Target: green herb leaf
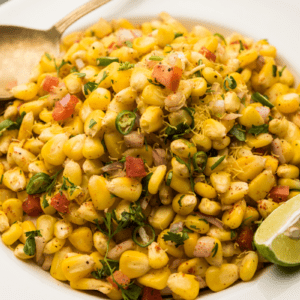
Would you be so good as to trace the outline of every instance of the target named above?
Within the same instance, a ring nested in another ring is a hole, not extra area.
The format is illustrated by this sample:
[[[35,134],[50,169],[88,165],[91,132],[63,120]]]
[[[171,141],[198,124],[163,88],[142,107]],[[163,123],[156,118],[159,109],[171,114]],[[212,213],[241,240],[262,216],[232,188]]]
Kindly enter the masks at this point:
[[[178,38],[179,37],[183,36],[183,33],[175,33],[174,35],[174,39]]]
[[[48,207],[49,205],[48,201],[46,199],[46,195],[44,195],[43,198],[42,206],[44,209]]]
[[[212,253],[213,254],[212,257],[216,257],[215,256],[218,250],[218,243],[215,243],[214,249],[213,247],[211,254]]]
[[[222,41],[223,39],[224,44],[227,45],[226,41],[224,37],[224,36],[219,33],[215,33],[214,36],[219,36],[217,37],[221,38]]]
[[[170,186],[172,179],[173,175],[173,171],[170,171],[167,176],[166,185],[169,186]]]
[[[107,66],[114,62],[119,62],[119,58],[117,57],[99,57],[101,58],[97,58],[97,65],[100,66]]]
[[[240,47],[239,52],[240,54],[241,51],[245,50],[244,47],[244,46],[241,40],[239,40]]]
[[[133,45],[131,41],[125,41],[126,46],[130,48],[133,48]]]
[[[216,161],[211,167],[211,170],[214,170],[220,163],[221,165],[221,162],[225,159],[226,155],[222,156],[221,157],[221,158]]]
[[[3,182],[3,179],[4,175],[3,173],[1,177],[0,184],[4,183]]]
[[[147,78],[148,82],[156,86],[158,86],[162,88],[165,88],[165,86],[164,86],[156,81],[157,80],[152,81],[154,80]]]
[[[285,71],[286,66],[284,66],[278,73],[280,78],[282,76],[284,69]]]
[[[239,141],[246,141],[246,132],[244,128],[240,125],[239,124],[235,124],[231,130],[229,131],[230,133],[231,134],[236,137]]]
[[[272,71],[273,77],[276,77],[277,75],[277,66],[276,65],[272,65]]]
[[[35,254],[36,248],[35,237],[40,236],[42,236],[40,230],[35,230],[37,231],[31,231],[25,232],[26,237],[27,237],[23,250],[25,254],[29,256],[33,256]]]
[[[170,44],[166,44],[165,48],[166,47],[170,47],[172,49],[169,51],[164,53],[170,53],[173,49],[173,48]]]
[[[105,260],[100,260],[101,264],[102,262],[103,268],[101,269],[97,269],[97,271],[93,271],[91,274],[94,278],[98,279],[102,279],[111,275],[111,270],[113,272],[119,269],[119,263],[118,261],[106,258]],[[108,266],[109,264],[109,268]]]
[[[168,231],[167,234],[164,235],[163,238],[166,241],[170,241],[175,243],[175,246],[176,248],[185,243],[183,242],[189,238],[189,237],[187,233],[185,232],[178,233],[174,233],[170,231]]]
[[[150,56],[148,59],[152,61],[161,61],[165,58],[161,56],[157,56],[153,55],[154,56]]]
[[[260,134],[263,133],[268,133],[269,125],[267,124],[262,124],[264,125],[260,125],[258,126],[252,125],[252,129],[251,127],[248,131],[248,133],[255,135],[255,136]]]
[[[265,97],[267,96],[264,96],[258,92],[256,92],[252,94],[251,99],[255,101],[256,102],[258,102],[265,106],[270,107],[268,108],[272,108],[275,106]]]
[[[87,95],[88,95],[88,91],[92,92],[97,88],[99,84],[98,84],[95,82],[86,82],[88,83],[84,84],[84,94]]]
[[[233,239],[236,237],[237,233],[235,231],[231,230],[231,234],[230,238]]]
[[[141,293],[142,289],[138,285],[134,284],[130,284],[128,288],[127,289],[121,288],[122,294],[123,299],[126,300],[137,300],[139,297]]]
[[[30,195],[35,194],[39,194],[47,191],[47,188],[51,185],[52,181],[51,177],[47,174],[42,172],[38,172],[40,173],[37,173],[31,177],[26,187],[26,192]]]
[[[179,199],[178,201],[179,207],[182,207],[182,199],[183,199],[185,195],[182,195]]]
[[[75,66],[70,69],[70,73],[78,72],[77,66],[76,68]]]
[[[52,58],[50,54],[46,52],[45,55],[49,61],[52,61]]]
[[[224,80],[223,85],[223,86],[226,91],[229,91],[229,87],[231,89],[235,89],[237,86],[237,84],[234,78],[233,77],[233,76],[228,77],[228,76],[227,74]],[[228,83],[228,87],[227,88],[226,82]]]
[[[57,76],[59,77],[59,74],[60,70],[64,65],[70,63],[67,61],[64,60],[64,58],[59,66],[57,66],[56,61],[54,58],[54,62],[55,68],[57,72]]]
[[[149,195],[148,188],[149,182],[153,174],[153,172],[150,173],[146,175],[148,176],[142,178],[142,182],[141,180],[142,186],[142,191],[141,198],[145,197]]]
[[[63,181],[62,185],[60,189],[60,191],[65,190],[65,191],[69,190],[70,191],[70,195],[72,195],[77,188],[78,188],[77,185],[76,185],[70,181],[67,177],[63,176]]]
[[[118,71],[128,70],[132,68],[134,68],[135,64],[129,63],[131,62],[125,61],[127,62],[121,63],[120,64]]]
[[[84,73],[74,72],[74,75],[77,75],[78,78],[82,78],[86,76],[86,73]]]
[[[93,119],[91,119],[89,123],[89,128],[91,128],[98,123]]]

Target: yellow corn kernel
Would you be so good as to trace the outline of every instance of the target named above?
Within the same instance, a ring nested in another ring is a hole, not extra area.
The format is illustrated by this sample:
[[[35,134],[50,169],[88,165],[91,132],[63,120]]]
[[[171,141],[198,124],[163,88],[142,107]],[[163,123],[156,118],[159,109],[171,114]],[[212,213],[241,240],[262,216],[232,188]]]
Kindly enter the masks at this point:
[[[164,179],[167,169],[168,168],[164,165],[161,165],[156,168],[151,177],[148,186],[148,190],[150,194],[157,194],[160,187]]]
[[[49,215],[43,215],[39,217],[38,218],[36,224],[36,228],[41,231],[42,236],[45,240],[45,242],[47,242],[51,240],[54,236],[54,226],[57,220],[56,218]]]
[[[203,96],[206,92],[207,87],[207,83],[204,78],[200,77],[196,77],[196,78],[191,79],[192,85],[192,89],[191,96],[194,97],[199,97]]]
[[[91,229],[87,227],[81,227],[76,229],[75,229],[68,238],[72,245],[78,250],[84,252],[90,252],[93,246],[93,235]]]
[[[286,165],[280,165],[277,170],[277,173],[278,177],[283,178],[297,179],[299,176],[299,168],[293,165],[289,165],[285,164]]]
[[[160,107],[153,106],[149,106],[142,115],[140,121],[140,125],[142,130],[148,133],[154,132],[162,128],[163,124],[163,112]]]
[[[130,80],[132,72],[132,69],[128,69],[130,70],[122,70],[115,72],[112,76],[112,86],[115,93],[119,93],[120,92],[124,89],[130,86]]]
[[[199,203],[199,208],[200,212],[205,214],[213,216],[217,216],[220,214],[221,210],[221,204],[218,202],[209,200],[208,198],[202,198],[200,204]]]
[[[115,195],[120,198],[133,202],[138,200],[142,192],[142,185],[140,182],[133,178],[125,177],[117,177],[119,178],[114,178],[106,183],[106,186],[110,193],[114,194]]]
[[[98,268],[100,271],[103,267],[102,262],[101,264],[100,260],[103,260],[104,256],[103,256],[98,252],[96,251],[92,253],[91,252],[90,256],[93,260],[95,263],[94,268],[95,272]]]
[[[54,235],[59,239],[65,239],[69,237],[73,231],[73,227],[71,223],[63,219],[58,221],[54,224]]]
[[[241,104],[240,100],[235,92],[231,91],[230,91],[226,93],[224,99],[225,108],[226,112],[230,113],[234,113],[238,110],[240,109],[240,104]]]
[[[94,246],[100,254],[100,255],[105,256],[107,249],[108,237],[102,233],[98,231],[96,232],[95,232],[93,236],[93,240]],[[108,251],[109,251],[117,245],[115,243],[112,239],[109,244]]]
[[[133,44],[133,48],[139,52],[139,54],[145,54],[153,50],[154,47],[156,43],[155,38],[146,36],[142,36],[144,37],[139,37],[135,39],[134,38]]]
[[[150,269],[149,262],[147,255],[138,251],[128,250],[123,253],[120,258],[119,265],[120,263],[120,271],[124,273],[126,275],[131,279],[140,277],[147,273]]]
[[[106,111],[109,104],[111,100],[111,95],[110,91],[104,88],[99,87],[90,94],[86,100],[91,108],[94,110],[97,110]]]
[[[197,276],[205,277],[205,273],[209,265],[205,259],[203,258],[195,258],[188,260],[180,264],[178,268],[178,272],[181,272],[187,274],[191,274]]]
[[[152,242],[148,247],[148,252],[149,266],[154,269],[160,269],[166,266],[169,260],[169,258],[165,251],[161,248],[159,244],[155,242]]]
[[[87,60],[89,65],[96,66],[97,64],[97,58],[102,57],[100,56],[105,56],[105,48],[103,44],[99,41],[95,41],[87,48],[86,55],[86,60]]]
[[[84,124],[84,131],[86,135],[93,137],[97,136],[98,138],[102,139],[103,136],[102,121],[105,115],[105,114],[103,111],[99,110],[95,110],[91,112],[87,118]]]
[[[174,37],[174,33],[172,27],[171,27],[168,25],[162,25],[158,30],[156,37],[158,46],[159,46],[162,48],[169,44],[173,41]]]
[[[209,223],[204,219],[199,216],[195,215],[190,215],[186,218],[185,223],[186,227],[187,227],[195,232],[202,234],[204,234],[208,232],[210,227]]]
[[[23,216],[22,201],[18,200],[20,199],[11,198],[6,200],[2,203],[2,209],[3,211],[6,215],[9,221],[10,226],[11,225],[15,222],[18,221],[22,221]]]
[[[267,216],[271,214],[271,212],[275,210],[279,205],[279,204],[274,202],[270,200],[262,200],[258,201],[258,210],[260,214],[264,219],[268,217]]]
[[[5,245],[9,246],[16,242],[21,236],[23,232],[21,225],[22,224],[17,223],[13,223],[10,228],[2,234],[2,240]]]
[[[37,119],[42,110],[47,106],[47,103],[43,100],[36,100],[32,101],[25,103],[21,105],[19,111],[20,115],[24,112],[27,114],[31,112],[33,113],[35,119]]]
[[[212,140],[219,140],[225,137],[226,135],[226,129],[224,125],[217,121],[213,119],[208,119],[203,122],[203,129],[204,135],[211,139]]]
[[[149,100],[149,105],[157,105],[154,103],[160,103],[162,102],[161,98],[163,97],[162,89],[160,87],[153,85],[149,83],[148,79],[151,78],[151,71],[145,68],[141,67],[135,67],[132,71],[131,77],[130,80],[130,86],[138,92],[142,92],[142,97],[141,97],[144,103],[148,103]],[[153,91],[154,95],[152,97],[152,93]]]
[[[3,211],[0,210],[0,232],[3,232],[7,230],[8,228],[9,230],[9,221],[6,215]]]
[[[104,216],[101,212],[96,211],[96,210],[92,202],[91,201],[87,201],[82,204],[78,210],[78,213],[80,217],[90,222],[95,223],[95,221],[93,220],[97,219],[99,223],[100,224],[101,224]]]
[[[241,113],[242,115],[243,116],[239,117],[239,122],[240,124],[249,128],[251,128],[253,125],[258,126],[265,124],[263,119],[256,109],[252,106],[247,106],[249,107],[244,108]]]
[[[184,251],[186,255],[187,256],[191,258],[192,257],[194,257],[194,254],[193,254],[195,246],[196,246],[197,242],[197,241],[200,237],[200,234],[196,232],[192,232],[194,233],[187,233],[189,237],[188,239],[184,241]],[[182,269],[181,271],[183,272]]]
[[[235,203],[239,200],[243,198],[247,193],[249,189],[248,184],[244,182],[232,182],[229,187],[228,191],[220,196],[222,204],[230,204],[228,205]]]
[[[214,266],[209,267],[206,272],[206,282],[208,286],[212,291],[217,292],[222,290],[228,287],[238,280],[239,276],[238,271],[238,267],[234,264],[224,264],[220,267],[216,267]]]
[[[73,160],[77,161],[83,158],[82,150],[86,136],[84,134],[80,134],[71,138],[65,142],[63,146],[63,150],[66,156]]]
[[[33,139],[33,138],[31,139],[27,139],[23,147],[24,149],[29,151],[35,155],[39,155],[44,144],[43,142],[38,139]]]
[[[96,175],[100,175],[102,172],[101,167],[102,169],[103,165],[101,161],[97,159],[93,160],[88,160],[88,159],[83,163],[82,168],[84,173],[88,176]]]
[[[171,205],[164,205],[166,206],[162,206],[153,208],[151,214],[148,219],[149,222],[154,228],[162,230],[166,229],[169,226],[173,219],[175,215],[175,213],[173,210]]]
[[[287,85],[280,83],[276,83],[266,90],[265,94],[268,98],[269,101],[273,104],[275,104],[276,99],[280,96],[288,93],[289,89]]]
[[[286,68],[284,68],[284,71],[282,67],[279,71],[283,72],[282,73],[280,77],[279,78],[279,82],[285,85],[289,86],[293,86],[294,82],[294,77],[290,71]]]
[[[90,159],[96,159],[100,157],[105,153],[104,148],[99,138],[97,137],[91,138],[93,137],[88,136],[85,140],[82,149],[82,153],[85,158]]]
[[[100,71],[97,77],[96,78],[96,83],[99,83],[99,87],[105,88],[107,89],[111,87],[112,85],[111,81],[112,77],[113,74],[118,71],[119,67],[120,67],[119,63],[115,62],[112,63]],[[103,80],[102,80],[104,76],[104,73],[105,71],[108,76]],[[112,51],[111,55],[113,53]],[[100,82],[101,80],[101,84]]]
[[[193,211],[197,204],[197,199],[195,195],[191,194],[177,194],[174,198],[172,202],[172,206],[174,211],[180,215],[187,215],[193,212]]]
[[[60,239],[56,237],[55,237],[45,245],[43,253],[47,255],[49,255],[55,253],[61,249],[64,245],[66,241],[65,239]]]
[[[198,295],[200,289],[200,285],[199,281],[197,281],[195,276],[194,275],[186,274],[179,272],[180,273],[175,273],[171,274],[169,278],[168,277],[167,285],[171,290],[174,293],[183,299],[187,300],[191,300],[195,299]]]
[[[263,172],[253,179],[249,185],[248,195],[254,200],[257,201],[265,198],[266,197],[268,193],[275,184],[275,178],[271,170],[264,170]]]
[[[195,185],[195,192],[202,197],[208,198],[211,199],[216,198],[217,194],[215,189],[211,186],[205,183],[201,182],[197,182]]]
[[[217,150],[221,150],[227,147],[228,146],[229,146],[231,139],[230,141],[230,137],[227,136],[223,138],[224,139],[213,141],[212,144],[213,148]]]
[[[38,91],[38,87],[35,83],[31,82],[29,82],[29,83],[16,86],[12,88],[11,92],[15,98],[27,101],[30,100],[31,100],[36,96]]]
[[[233,209],[225,211],[222,217],[222,221],[224,224],[225,225],[232,229],[235,229],[239,227],[243,221],[246,210],[246,204],[245,200],[241,200],[234,204]]]
[[[204,151],[206,152],[210,150],[212,146],[212,142],[211,141],[207,136],[203,135],[196,134],[191,138],[191,142],[196,146],[199,151]]]
[[[243,79],[245,83],[248,83],[251,78],[252,74],[252,70],[249,68],[245,68],[241,73]]]
[[[246,255],[242,260],[239,270],[239,274],[240,278],[244,281],[250,281],[253,277],[257,269],[258,263],[258,257],[257,253],[253,251],[249,251]]]
[[[27,140],[32,137],[32,132],[34,121],[34,117],[33,112],[28,112],[24,117],[19,130],[18,135],[18,140],[22,141],[23,140]],[[25,148],[25,145],[24,146]]]
[[[300,162],[300,151],[299,153],[300,147],[300,142],[299,140],[295,140],[291,142],[292,148],[294,149],[294,153],[293,157],[290,161],[290,163],[294,165],[298,165]]]
[[[184,254],[183,246],[181,245],[178,247],[175,246],[177,245],[173,242],[169,241],[165,241],[163,237],[168,234],[169,230],[167,229],[165,230],[164,230],[158,235],[157,242],[161,248],[169,254],[177,258],[181,258]]]
[[[185,178],[189,178],[190,176],[190,171],[187,165],[187,162],[181,163],[183,162],[179,161],[177,157],[173,157],[171,161],[171,165],[173,169],[173,174],[174,174],[180,177]],[[192,169],[192,166],[191,167]]]
[[[104,134],[104,138],[105,144],[107,148],[108,152],[111,157],[119,159],[122,158],[122,155],[126,149],[126,147],[124,143],[123,136],[119,132],[115,131],[113,132],[107,132]]]
[[[13,152],[11,156],[11,157],[14,161],[24,172],[28,172],[28,165],[36,159],[35,155],[28,151],[20,147],[15,147],[17,146],[13,147]]]
[[[149,287],[159,290],[160,290],[164,289],[167,285],[167,281],[171,273],[170,269],[167,267],[165,267],[161,269],[153,269],[144,275],[143,275],[137,279],[138,282],[143,285]]]
[[[244,68],[247,65],[253,62],[257,59],[258,55],[258,53],[255,49],[251,49],[251,50],[242,51],[237,58],[239,59],[240,63],[240,67]]]
[[[145,104],[150,105],[163,107],[164,105],[164,101],[166,97],[162,88],[161,87],[150,84],[148,84],[143,90],[141,97],[142,100]]]
[[[261,173],[265,166],[266,159],[260,156],[254,155],[250,156],[245,156],[238,158],[236,162],[239,167],[242,171],[237,174],[237,177],[241,180],[247,182],[253,179],[258,175]]]
[[[188,158],[190,155],[191,157],[197,152],[197,148],[190,142],[184,139],[178,139],[174,141],[173,141],[170,146],[172,152],[176,155],[182,158]]]
[[[64,259],[61,264],[61,268],[63,273],[67,279],[67,280],[71,281],[75,281],[85,277],[90,274],[93,270],[95,264],[92,258],[88,255],[83,255],[79,254],[79,255],[72,256]]]
[[[287,94],[278,96],[276,100],[276,107],[281,113],[285,113],[285,114],[289,113],[293,113],[296,112],[299,107],[299,103],[300,99],[299,100],[299,95],[295,93],[289,93]]]
[[[135,63],[135,62],[138,57],[138,51],[132,48],[126,47],[128,46],[124,46],[122,47],[114,50],[110,53],[110,57],[118,57],[121,63],[122,62],[126,62]]]
[[[300,195],[300,191],[291,191],[289,194],[287,199],[289,200],[290,199],[298,195],[299,193]]]
[[[263,133],[256,136],[255,136],[251,134],[246,134],[246,141],[247,145],[251,148],[259,148],[264,147],[268,145],[272,142],[273,138],[271,134],[265,133]]]
[[[236,233],[234,231],[216,227],[215,225],[212,225],[208,233],[206,234],[209,236],[214,237],[221,241],[222,242],[230,241],[234,239],[236,237]]]
[[[95,290],[100,292],[104,294],[111,294],[111,293],[113,289],[112,285],[108,282],[103,280],[100,280],[92,278],[82,278],[75,281],[70,281],[70,287],[77,290]]]
[[[15,249],[14,251],[14,255],[18,258],[23,260],[30,259],[34,257],[34,255],[32,256],[28,256],[30,255],[25,254],[24,249],[24,244],[19,244]]]
[[[202,70],[202,74],[205,79],[209,84],[214,84],[212,83],[217,82],[221,85],[223,80],[221,74],[212,68],[210,67],[206,67]]]
[[[26,185],[26,179],[24,173],[21,168],[17,167],[14,167],[16,168],[6,171],[3,175],[3,179],[2,181],[5,186],[11,190],[17,192],[25,189]]]
[[[12,198],[16,198],[17,196],[18,195],[14,192],[10,190],[6,189],[0,189],[0,206],[2,206],[3,202],[8,199]]]
[[[24,221],[21,225],[23,233],[22,234],[20,238],[19,239],[24,245],[25,243],[27,238],[25,233],[29,231],[35,231],[36,229],[36,228],[32,221]]]
[[[254,222],[259,220],[260,216],[260,215],[257,209],[253,207],[249,206],[247,206],[246,211],[244,215],[243,221],[242,224],[246,226],[250,226],[254,224]]]
[[[62,262],[67,254],[72,252],[72,251],[71,247],[65,247],[55,253],[51,266],[50,273],[51,276],[56,279],[62,281],[66,281],[67,279],[64,274],[62,270]]]
[[[84,133],[83,124],[83,123],[80,117],[79,116],[75,116],[66,120],[65,124],[64,125],[65,132],[69,134],[75,136]]]
[[[210,176],[210,180],[212,185],[215,189],[217,193],[223,193],[227,192],[230,186],[231,179],[231,175],[230,174],[226,172],[220,171],[221,172],[216,172],[211,174]]]
[[[145,146],[144,146],[141,148],[133,148],[129,149],[124,152],[123,151],[123,156],[128,156],[137,157],[141,158],[146,161],[146,164],[151,167],[153,163],[152,151],[152,147],[148,145],[147,147]]]
[[[66,162],[65,167],[63,173],[63,177],[65,177],[69,179],[69,181],[70,181],[76,185],[76,186],[80,186],[82,182],[82,171],[80,166],[78,163],[71,160],[70,160]],[[81,187],[77,187],[79,188]]]

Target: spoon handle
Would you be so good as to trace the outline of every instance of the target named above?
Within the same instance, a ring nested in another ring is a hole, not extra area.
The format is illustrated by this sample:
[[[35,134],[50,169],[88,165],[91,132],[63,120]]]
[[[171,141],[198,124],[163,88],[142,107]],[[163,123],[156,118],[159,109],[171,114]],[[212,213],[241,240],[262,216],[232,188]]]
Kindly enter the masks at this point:
[[[81,6],[75,10],[73,11],[61,20],[56,23],[53,27],[61,34],[71,25],[76,21],[85,15],[97,8],[112,0],[92,0],[87,3]]]

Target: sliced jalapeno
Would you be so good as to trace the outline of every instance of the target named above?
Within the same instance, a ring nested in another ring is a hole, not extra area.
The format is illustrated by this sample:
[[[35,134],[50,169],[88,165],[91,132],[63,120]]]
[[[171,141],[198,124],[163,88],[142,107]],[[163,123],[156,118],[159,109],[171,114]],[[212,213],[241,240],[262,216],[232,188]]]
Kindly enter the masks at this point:
[[[133,237],[132,237],[134,242],[141,247],[146,247],[150,245],[155,239],[155,232],[152,226],[147,224],[146,224],[142,226],[138,226],[137,229],[136,227],[133,233]],[[138,232],[141,238],[142,241],[143,239],[143,237],[142,237],[140,232],[139,232],[140,228],[143,228],[145,233],[145,236],[146,234],[148,239],[149,235],[148,236],[149,232],[151,236],[150,237],[148,242],[142,242],[142,243],[137,240],[137,236]]]
[[[193,157],[193,164],[195,171],[199,172],[203,172],[206,166],[207,160],[207,154],[205,152],[201,151],[195,153]]]
[[[130,133],[132,130],[135,123],[136,118],[136,114],[133,112],[125,110],[122,110],[118,115],[115,122],[116,127],[119,133],[123,134],[121,135],[126,135]]]

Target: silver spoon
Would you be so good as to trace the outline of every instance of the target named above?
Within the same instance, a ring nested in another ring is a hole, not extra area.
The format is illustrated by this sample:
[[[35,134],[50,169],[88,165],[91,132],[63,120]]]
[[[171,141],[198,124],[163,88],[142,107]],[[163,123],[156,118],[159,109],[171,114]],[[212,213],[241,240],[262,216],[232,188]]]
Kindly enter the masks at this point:
[[[14,26],[0,25],[0,101],[13,99],[12,95],[5,87],[10,82],[16,80],[18,84],[24,83],[28,81],[29,75],[33,68],[39,61],[44,52],[50,52],[56,55],[59,53],[59,43],[62,35],[68,27],[80,18],[99,7],[110,1],[111,0],[92,0],[76,9],[54,25],[53,27],[46,31]]]

